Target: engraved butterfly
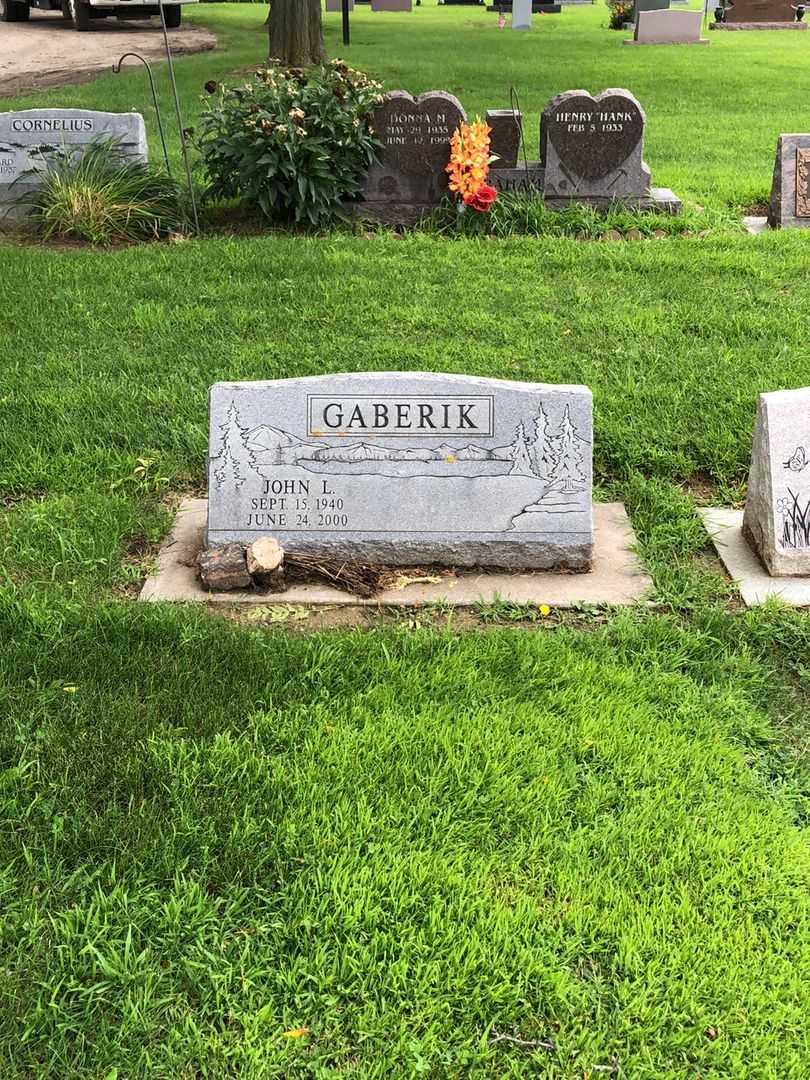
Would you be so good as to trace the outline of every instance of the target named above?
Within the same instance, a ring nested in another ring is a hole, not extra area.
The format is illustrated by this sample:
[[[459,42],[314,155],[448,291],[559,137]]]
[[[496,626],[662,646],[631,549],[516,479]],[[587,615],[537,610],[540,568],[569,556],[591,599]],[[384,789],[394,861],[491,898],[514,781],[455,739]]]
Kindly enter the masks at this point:
[[[804,446],[799,446],[788,460],[784,464],[784,468],[788,469],[794,472],[802,472],[810,463]]]

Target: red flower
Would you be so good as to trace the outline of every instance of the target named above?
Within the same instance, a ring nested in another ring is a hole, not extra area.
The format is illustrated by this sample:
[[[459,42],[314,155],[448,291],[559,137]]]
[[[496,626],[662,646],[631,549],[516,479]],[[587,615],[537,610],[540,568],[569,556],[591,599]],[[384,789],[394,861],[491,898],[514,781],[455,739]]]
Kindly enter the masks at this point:
[[[497,192],[495,188],[489,185],[483,184],[474,195],[469,196],[465,196],[464,201],[466,205],[479,212],[485,212],[490,210],[497,197]]]

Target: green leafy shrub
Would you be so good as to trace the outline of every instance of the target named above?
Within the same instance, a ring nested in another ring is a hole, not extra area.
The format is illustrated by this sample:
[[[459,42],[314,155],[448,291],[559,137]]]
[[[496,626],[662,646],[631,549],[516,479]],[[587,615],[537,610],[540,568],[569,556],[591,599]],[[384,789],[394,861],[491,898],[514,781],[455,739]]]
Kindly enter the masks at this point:
[[[371,129],[372,110],[380,98],[381,85],[337,60],[306,71],[273,66],[256,72],[252,81],[234,89],[208,84],[217,96],[208,99],[195,140],[201,155],[211,197],[239,198],[271,220],[319,226],[346,215],[340,203],[359,194],[366,174],[381,148]]]
[[[632,22],[634,19],[634,0],[605,0],[609,11],[609,29],[622,30],[626,22]]]
[[[181,188],[174,179],[146,163],[123,159],[116,141],[107,141],[69,151],[55,161],[44,175],[38,189],[24,197],[23,204],[31,208],[30,220],[45,238],[76,239],[98,245],[156,239],[182,230],[185,224],[181,201]]]

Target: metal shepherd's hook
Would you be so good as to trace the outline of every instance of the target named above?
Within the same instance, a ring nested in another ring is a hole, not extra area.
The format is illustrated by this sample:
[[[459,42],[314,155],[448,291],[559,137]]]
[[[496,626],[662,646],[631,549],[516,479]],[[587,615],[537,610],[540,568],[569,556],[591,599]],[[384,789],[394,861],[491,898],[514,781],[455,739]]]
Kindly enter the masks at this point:
[[[523,158],[524,168],[528,179],[528,174],[529,170],[525,139],[525,134],[522,121],[522,116],[519,97],[516,87],[513,84],[510,88],[510,107],[512,111],[515,125],[519,127],[520,149]]]
[[[170,77],[183,156],[195,228],[195,232],[199,234],[200,228],[190,162],[188,152],[187,141],[183,125],[181,110],[175,77],[164,11],[163,0],[158,0],[158,5]]]
[[[135,52],[127,52],[121,56],[117,62],[112,67],[113,73],[117,74],[121,73],[123,61],[130,57],[137,59],[145,66],[148,75],[153,103],[157,119],[157,123],[167,172],[171,176],[171,170],[163,126],[161,113],[151,66],[144,56]]]

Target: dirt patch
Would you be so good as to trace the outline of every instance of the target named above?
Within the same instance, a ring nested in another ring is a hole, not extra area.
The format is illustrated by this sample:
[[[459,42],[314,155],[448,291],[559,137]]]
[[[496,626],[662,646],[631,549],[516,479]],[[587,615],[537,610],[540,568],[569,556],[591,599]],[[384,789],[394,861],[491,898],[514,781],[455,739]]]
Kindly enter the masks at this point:
[[[108,71],[123,53],[136,50],[152,62],[164,59],[163,40],[158,19],[124,23],[114,18],[96,21],[89,32],[77,33],[59,13],[48,13],[32,10],[28,23],[3,23],[3,45],[0,51],[0,97],[12,96],[49,87],[85,82],[101,72]],[[210,50],[216,47],[216,36],[205,28],[189,25],[169,32],[173,57]],[[130,59],[124,65],[141,66]]]

